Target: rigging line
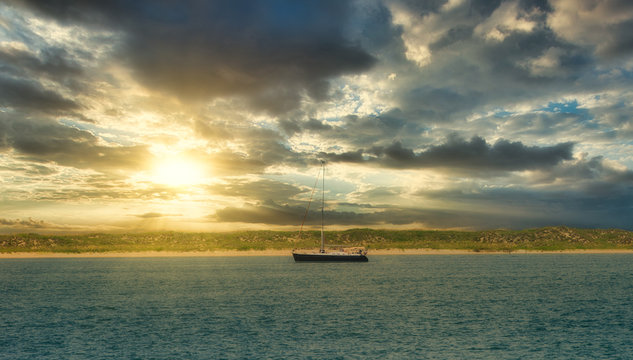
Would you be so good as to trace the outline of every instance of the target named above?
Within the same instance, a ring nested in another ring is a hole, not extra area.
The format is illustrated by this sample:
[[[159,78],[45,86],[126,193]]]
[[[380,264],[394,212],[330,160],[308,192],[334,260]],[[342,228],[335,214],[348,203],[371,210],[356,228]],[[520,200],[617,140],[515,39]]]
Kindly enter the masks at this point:
[[[313,187],[308,205],[306,209],[300,229],[299,239],[300,237],[301,239],[302,231],[303,227],[308,214],[309,208],[311,204],[313,197],[315,191],[318,184],[319,177],[321,173],[322,168],[319,168],[319,171],[316,177],[315,183]]]

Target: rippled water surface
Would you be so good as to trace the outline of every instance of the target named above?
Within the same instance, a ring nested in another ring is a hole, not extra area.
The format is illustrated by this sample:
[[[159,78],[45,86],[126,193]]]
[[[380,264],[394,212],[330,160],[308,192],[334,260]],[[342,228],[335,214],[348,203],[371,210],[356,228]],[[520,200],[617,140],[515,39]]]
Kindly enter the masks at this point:
[[[478,255],[370,256],[370,263],[294,263],[290,257],[36,259],[0,259],[0,359],[48,358],[81,359],[91,358],[188,359],[330,358],[527,359],[533,358],[602,359],[633,358],[633,254],[594,255]]]

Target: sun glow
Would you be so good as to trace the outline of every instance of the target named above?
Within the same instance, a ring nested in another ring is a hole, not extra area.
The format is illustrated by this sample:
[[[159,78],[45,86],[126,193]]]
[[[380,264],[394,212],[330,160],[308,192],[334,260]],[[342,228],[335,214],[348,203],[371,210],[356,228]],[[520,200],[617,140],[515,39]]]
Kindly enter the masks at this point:
[[[151,177],[152,182],[172,186],[179,186],[200,184],[206,182],[207,180],[203,166],[184,158],[176,157],[167,158],[157,163]]]

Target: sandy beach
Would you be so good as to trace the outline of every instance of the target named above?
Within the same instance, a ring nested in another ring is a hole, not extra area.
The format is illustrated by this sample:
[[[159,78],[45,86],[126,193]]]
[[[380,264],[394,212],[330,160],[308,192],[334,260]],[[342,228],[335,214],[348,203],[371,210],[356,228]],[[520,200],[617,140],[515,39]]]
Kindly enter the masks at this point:
[[[245,256],[290,256],[292,249],[285,249],[283,250],[255,250],[241,251],[235,250],[213,251],[189,252],[157,251],[125,252],[97,252],[73,253],[29,252],[0,253],[0,259],[33,258],[107,258],[130,257],[134,258],[149,257],[222,257]],[[633,254],[633,249],[579,249],[555,251],[516,250],[511,252],[503,251],[494,252],[451,249],[370,249],[367,256],[376,255],[472,255],[495,254],[503,255],[514,254],[609,254],[628,253]]]

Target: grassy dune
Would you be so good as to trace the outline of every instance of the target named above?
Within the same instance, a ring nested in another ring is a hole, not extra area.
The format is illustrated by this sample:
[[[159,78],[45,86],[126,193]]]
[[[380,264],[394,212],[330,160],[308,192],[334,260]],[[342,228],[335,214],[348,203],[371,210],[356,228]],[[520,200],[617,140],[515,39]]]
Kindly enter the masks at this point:
[[[454,231],[390,230],[356,229],[326,232],[327,243],[351,246],[364,246],[370,249],[458,249],[476,251],[557,250],[582,249],[633,249],[633,232],[614,229],[578,229],[561,226],[524,230]],[[267,231],[249,231],[245,232],[215,233],[198,233],[164,232],[119,234],[104,233],[73,235],[18,234],[0,235],[0,253],[21,252],[57,252],[66,253],[111,252],[170,251],[180,252],[195,251],[289,249],[299,247],[315,247],[319,242],[320,232],[305,232],[300,239],[297,232]]]

